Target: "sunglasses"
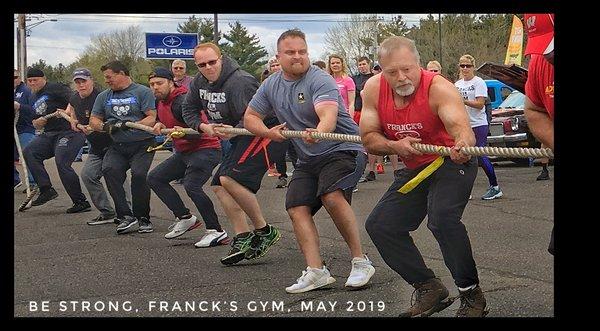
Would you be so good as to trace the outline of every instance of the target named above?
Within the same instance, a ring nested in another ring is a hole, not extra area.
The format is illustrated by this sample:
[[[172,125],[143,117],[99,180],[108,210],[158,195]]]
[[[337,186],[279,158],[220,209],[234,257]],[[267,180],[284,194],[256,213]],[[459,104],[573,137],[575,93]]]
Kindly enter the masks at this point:
[[[173,67],[173,69],[178,70],[182,70],[186,68],[182,67]]]
[[[428,71],[433,72],[439,72],[439,70],[435,69],[431,69]]]
[[[14,76],[14,79],[16,79],[20,77],[21,76]]]
[[[208,65],[212,66],[211,67],[215,65],[220,58],[219,56],[219,58],[215,60],[211,60],[206,62],[198,63],[196,64],[198,68],[204,68]]]
[[[469,64],[460,64],[459,67],[462,68],[470,68],[474,66],[475,65]]]

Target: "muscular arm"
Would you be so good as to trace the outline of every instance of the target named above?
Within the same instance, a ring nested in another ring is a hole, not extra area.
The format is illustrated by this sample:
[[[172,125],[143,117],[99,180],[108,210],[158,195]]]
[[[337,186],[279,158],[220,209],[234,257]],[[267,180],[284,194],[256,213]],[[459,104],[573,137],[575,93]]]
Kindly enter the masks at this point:
[[[319,122],[316,128],[317,131],[323,133],[332,132],[335,130],[337,122],[338,105],[335,103],[326,101],[319,103],[315,106],[315,112],[319,118]]]
[[[90,119],[89,124],[93,131],[102,131],[103,121],[103,117],[97,116],[99,115],[93,115],[93,113],[90,117]]]
[[[447,131],[454,139],[456,145],[462,142],[466,146],[475,146],[475,137],[472,129],[470,125],[469,118],[465,110],[462,97],[453,84],[440,76],[436,76],[433,81],[430,87],[429,95],[430,105],[433,112],[437,114],[443,123]]]
[[[527,98],[525,100],[525,107],[524,111],[531,133],[544,145],[554,150],[554,123],[544,108],[537,106]]]
[[[269,130],[263,121],[265,116],[257,112],[249,106],[248,106],[244,114],[243,123],[245,128],[257,136],[262,137],[268,137]]]
[[[361,92],[363,105],[361,112],[361,116],[359,124],[362,142],[368,153],[378,155],[389,155],[397,153],[389,144],[391,141],[386,138],[382,129],[377,110],[377,101],[379,94],[379,83],[378,85],[379,75],[376,79],[370,78],[366,83],[363,90]]]
[[[142,124],[148,126],[153,127],[156,121],[156,110],[152,109],[149,109],[143,113],[146,115],[142,120],[135,122],[136,123]]]

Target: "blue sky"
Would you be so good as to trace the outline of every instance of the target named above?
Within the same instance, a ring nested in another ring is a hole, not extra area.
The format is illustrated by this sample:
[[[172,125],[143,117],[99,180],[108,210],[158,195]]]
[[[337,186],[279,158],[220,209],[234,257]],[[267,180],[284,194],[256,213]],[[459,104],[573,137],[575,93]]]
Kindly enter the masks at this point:
[[[56,23],[48,20],[32,28],[31,33],[27,40],[27,60],[28,64],[34,63],[43,58],[47,64],[55,66],[59,63],[67,65],[75,61],[91,41],[91,36],[116,30],[121,30],[131,25],[139,25],[143,32],[177,32],[177,25],[186,21],[189,16],[213,18],[213,14],[35,14],[31,17],[40,17],[44,19],[57,19]],[[239,20],[250,32],[258,36],[262,44],[270,55],[274,54],[276,41],[279,35],[286,30],[296,27],[306,32],[311,60],[321,58],[325,50],[325,34],[329,28],[348,18],[348,14],[220,14],[219,19],[219,30],[226,33],[229,29],[228,24]],[[401,14],[410,26],[418,22],[419,16],[426,16],[415,14]],[[14,61],[15,69],[17,64],[16,55],[16,21],[14,27],[15,34],[14,41]],[[399,14],[378,14],[385,19]],[[32,19],[27,25],[35,24],[40,20]]]

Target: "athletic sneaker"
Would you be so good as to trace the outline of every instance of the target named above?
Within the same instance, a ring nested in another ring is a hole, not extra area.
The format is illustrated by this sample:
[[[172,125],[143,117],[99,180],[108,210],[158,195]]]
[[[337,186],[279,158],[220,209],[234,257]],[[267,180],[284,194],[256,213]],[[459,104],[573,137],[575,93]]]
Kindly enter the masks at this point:
[[[383,164],[379,163],[378,163],[376,167],[376,170],[378,174],[382,174],[385,173],[384,167]]]
[[[325,265],[322,269],[306,267],[306,270],[302,271],[302,276],[297,279],[296,283],[290,286],[285,288],[286,292],[291,293],[301,293],[326,286],[335,282],[335,278],[332,277],[329,271]]]
[[[370,279],[375,273],[375,268],[373,267],[371,262],[365,254],[364,258],[354,257],[351,262],[352,264],[352,269],[350,274],[345,285],[347,287],[359,288],[367,284]]]
[[[490,200],[502,197],[503,195],[503,193],[499,187],[500,186],[490,186],[488,190],[482,197],[483,200]]]
[[[133,231],[134,226],[138,224],[138,219],[132,216],[123,216],[125,217],[121,219],[121,221],[117,226],[117,234],[124,234]]]
[[[544,180],[548,180],[550,179],[548,170],[546,169],[542,169],[542,170],[536,179],[538,181]]]
[[[109,217],[105,217],[102,215],[98,215],[97,217],[85,223],[92,226],[95,225],[110,224],[114,222],[114,220],[115,216]]]
[[[79,201],[73,204],[73,206],[67,209],[66,212],[67,213],[77,213],[91,211],[91,206],[89,202],[85,200],[83,201]]]
[[[149,220],[148,218],[144,217],[140,217],[139,220],[139,224],[138,233],[149,233],[153,232],[153,225]]]
[[[287,187],[287,179],[285,178],[279,178],[278,182],[276,186],[276,188],[283,188]]]
[[[239,234],[234,237],[231,243],[232,247],[227,256],[220,259],[221,263],[227,265],[231,265],[237,263],[241,261],[245,258],[245,253],[250,249],[251,241],[254,236],[254,232],[245,232]]]
[[[37,206],[42,205],[53,199],[57,198],[58,197],[58,193],[51,187],[42,192],[41,192],[37,198],[37,199],[32,202],[32,206]]]
[[[201,221],[197,219],[197,217],[193,215],[189,216],[191,217],[180,219],[176,217],[177,222],[172,225],[168,230],[172,230],[163,236],[167,239],[172,239],[178,237],[182,235],[186,232],[194,229],[201,225]]]
[[[280,239],[281,235],[278,229],[271,225],[267,224],[268,229],[264,231],[254,230],[254,236],[251,243],[250,247],[245,253],[245,258],[249,260],[259,258],[265,255],[268,251],[270,247],[274,244]]]
[[[365,177],[366,181],[374,181],[376,180],[376,176],[374,171],[369,171],[369,172]]]
[[[194,244],[195,247],[200,248],[212,247],[220,245],[225,245],[230,243],[230,239],[225,231],[218,231],[214,229],[207,229],[205,234],[199,241]]]

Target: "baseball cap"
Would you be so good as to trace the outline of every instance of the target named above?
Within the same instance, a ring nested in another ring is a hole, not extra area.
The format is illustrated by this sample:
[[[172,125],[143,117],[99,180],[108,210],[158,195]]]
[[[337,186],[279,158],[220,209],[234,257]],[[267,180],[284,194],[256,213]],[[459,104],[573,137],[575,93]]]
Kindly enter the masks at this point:
[[[27,71],[27,78],[38,77],[45,77],[44,72],[41,70],[36,68],[32,68]]]
[[[545,13],[543,14],[525,14],[524,19],[526,26],[528,40],[524,55],[535,54],[547,54],[554,50],[554,14]]]
[[[150,74],[148,77],[149,79],[157,77],[162,78],[168,79],[173,81],[174,79],[173,73],[170,70],[163,67],[156,67]]]
[[[75,69],[73,73],[73,81],[77,80],[75,79],[79,79],[90,80],[92,77],[91,73],[88,69],[84,68],[77,68],[79,69]]]

